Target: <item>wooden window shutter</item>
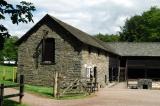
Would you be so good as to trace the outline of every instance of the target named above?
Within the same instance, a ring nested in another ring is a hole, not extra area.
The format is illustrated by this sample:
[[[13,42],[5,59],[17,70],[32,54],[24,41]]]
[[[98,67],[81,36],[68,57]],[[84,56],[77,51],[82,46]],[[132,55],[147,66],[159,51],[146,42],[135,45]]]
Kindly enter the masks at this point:
[[[45,63],[54,63],[55,61],[55,39],[53,38],[46,38],[48,39],[43,39],[42,46],[42,62]]]

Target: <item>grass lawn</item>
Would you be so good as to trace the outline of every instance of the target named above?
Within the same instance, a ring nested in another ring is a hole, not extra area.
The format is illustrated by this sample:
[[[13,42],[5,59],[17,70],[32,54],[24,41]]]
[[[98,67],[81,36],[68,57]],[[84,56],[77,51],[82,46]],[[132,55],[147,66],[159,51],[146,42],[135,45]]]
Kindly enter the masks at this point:
[[[53,97],[53,93],[51,92],[53,92],[53,88],[51,87],[47,87],[37,86],[29,85],[25,85],[25,91],[36,94],[37,95],[45,97],[53,98],[56,99]],[[59,100],[73,99],[81,99],[87,97],[89,97],[82,93],[76,93],[78,94],[72,93],[68,93],[70,94],[66,94],[58,99],[61,99]]]
[[[4,106],[28,106],[24,104],[18,104],[20,103],[10,100],[5,100],[4,102]]]
[[[9,81],[0,80],[0,84],[9,85],[16,84],[16,83]]]
[[[33,93],[34,94],[39,96],[51,98],[55,99],[57,99],[52,96],[53,95],[52,91],[53,93],[53,88],[51,87],[35,86],[26,84],[25,87],[25,92]],[[89,96],[82,93],[69,93],[67,94],[66,94],[58,99],[61,99],[59,100],[74,99],[82,99],[88,97],[89,97]],[[0,80],[0,83],[2,83],[6,85],[7,85],[16,84],[10,81],[4,81]]]
[[[58,99],[61,100],[65,100],[78,99],[82,99],[94,96],[95,95],[87,95],[83,93],[70,93],[66,94]]]
[[[25,87],[25,91],[28,92],[33,93],[40,96],[52,98],[53,98],[52,94],[53,95],[52,91],[53,93],[53,88],[51,87],[47,87],[39,86],[27,85],[26,83]],[[6,66],[0,65],[0,83],[4,83],[5,85],[16,84],[10,81],[7,80],[12,80],[13,75],[13,71],[14,67],[12,66]],[[58,98],[61,99],[79,99],[87,97],[89,97],[84,94],[80,93],[78,94],[67,94],[62,97]],[[6,74],[5,78],[5,82],[3,79],[2,81],[4,72],[3,70],[5,70],[5,76]]]
[[[13,76],[13,72],[14,73],[14,77],[16,72],[16,71],[15,67],[11,66],[8,66],[0,65],[0,80],[2,80],[5,76],[5,80],[12,80]],[[13,71],[14,69],[15,71]]]
[[[53,95],[52,97],[53,94],[52,95],[53,90],[53,88],[51,87],[47,87],[39,86],[27,85],[26,83],[25,87],[25,91],[36,94],[37,95],[46,97],[53,98]]]

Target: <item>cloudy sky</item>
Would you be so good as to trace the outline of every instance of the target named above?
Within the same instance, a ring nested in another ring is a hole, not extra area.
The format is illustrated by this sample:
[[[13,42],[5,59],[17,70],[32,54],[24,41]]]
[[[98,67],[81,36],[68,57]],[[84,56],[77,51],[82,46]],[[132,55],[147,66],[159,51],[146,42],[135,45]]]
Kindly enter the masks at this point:
[[[94,34],[101,33],[106,33],[113,34],[117,33],[120,29],[120,26],[123,26],[126,19],[136,14],[140,14],[144,11],[145,11],[151,8],[149,7],[155,6],[160,7],[160,0],[24,0],[34,3],[34,4],[37,9],[37,10],[34,14],[34,23],[24,24],[14,25],[7,19],[2,21],[1,19],[0,23],[4,24],[9,30],[9,31],[12,35],[16,35],[21,36],[25,33],[47,13],[53,16],[82,30],[92,35]],[[14,3],[15,4],[20,2],[22,0],[6,0],[10,3]]]

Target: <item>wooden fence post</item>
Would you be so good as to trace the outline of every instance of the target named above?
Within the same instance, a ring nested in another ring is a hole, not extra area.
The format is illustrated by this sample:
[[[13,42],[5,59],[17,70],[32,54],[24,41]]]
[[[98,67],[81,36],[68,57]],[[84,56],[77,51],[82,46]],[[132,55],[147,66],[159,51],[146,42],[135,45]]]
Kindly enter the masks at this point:
[[[24,95],[24,75],[20,75],[20,91],[19,94],[20,92],[19,100],[20,105],[22,102],[22,98]]]
[[[0,106],[3,106],[3,101],[4,89],[4,84],[1,84],[0,87]]]
[[[58,71],[55,71],[55,76],[54,81],[55,79],[54,86],[54,97],[57,97],[58,83]]]
[[[12,74],[12,81],[15,82],[16,80],[16,78],[17,76],[16,77],[17,67],[13,67]]]

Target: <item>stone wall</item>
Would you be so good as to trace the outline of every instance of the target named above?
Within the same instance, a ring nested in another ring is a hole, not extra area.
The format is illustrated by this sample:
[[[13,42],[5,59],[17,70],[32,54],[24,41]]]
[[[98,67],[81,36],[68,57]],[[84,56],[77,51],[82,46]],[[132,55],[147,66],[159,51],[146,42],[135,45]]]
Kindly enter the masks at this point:
[[[19,46],[18,53],[18,74],[24,74],[25,76],[25,82],[29,84],[40,85],[53,85],[54,81],[53,83],[54,75],[55,71],[59,71],[61,76],[64,77],[60,79],[70,82],[67,80],[73,80],[78,78],[82,78],[86,77],[86,66],[98,67],[97,68],[97,81],[101,87],[103,87],[108,83],[109,73],[109,58],[107,54],[103,51],[93,47],[91,49],[91,53],[88,52],[88,48],[89,46],[82,43],[63,28],[55,24],[55,25],[48,22],[45,22],[47,23],[43,25],[39,25],[38,28],[31,29],[33,33],[30,33],[30,37]],[[37,58],[35,58],[36,49],[42,40],[45,34],[46,34],[45,38],[54,38],[55,40],[55,63],[53,64],[48,65],[46,64],[42,64],[41,59],[41,52]]]
[[[138,82],[138,89],[152,89],[152,79],[139,79]]]
[[[82,68],[81,73],[82,71],[82,77],[86,77],[86,68],[89,67],[97,67],[97,81],[99,84],[99,86],[104,87],[105,87],[108,82],[109,78],[109,57],[105,52],[101,50],[102,51],[98,51],[98,49],[92,48],[91,47],[91,51],[89,54],[88,47],[89,46],[84,46],[82,53]]]
[[[80,43],[68,33],[64,34],[66,33],[62,31],[54,31],[57,30],[55,26],[54,28],[56,29],[52,29],[46,25],[43,25],[37,29],[28,39],[19,46],[18,53],[18,74],[24,74],[25,76],[25,82],[30,84],[39,85],[51,85],[53,84],[54,72],[59,70],[65,79],[75,78],[80,77],[81,73],[81,64],[82,56],[80,51],[81,47],[82,46],[76,46],[81,44]],[[38,56],[38,59],[34,58],[34,53],[36,52],[36,48],[37,46],[41,41],[44,35],[44,30],[47,31],[48,31],[47,38],[54,38],[55,40],[55,63],[51,65],[45,65],[41,64],[41,55]],[[56,33],[59,32],[61,33]]]

